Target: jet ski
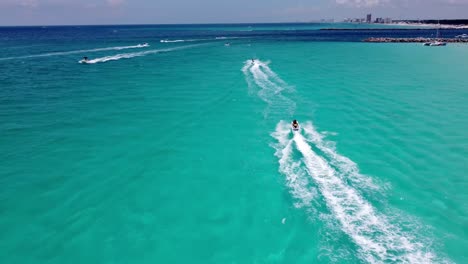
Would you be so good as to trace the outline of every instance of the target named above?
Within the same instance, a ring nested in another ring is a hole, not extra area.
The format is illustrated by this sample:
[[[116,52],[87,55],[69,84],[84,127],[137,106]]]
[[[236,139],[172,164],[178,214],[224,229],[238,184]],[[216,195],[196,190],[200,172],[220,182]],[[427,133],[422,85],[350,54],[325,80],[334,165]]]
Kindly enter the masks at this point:
[[[149,44],[148,43],[144,43],[142,44],[138,44],[139,47],[149,47]]]
[[[291,124],[291,128],[293,132],[296,132],[300,130],[300,128],[299,124],[295,119]]]
[[[79,61],[79,63],[84,64],[89,64],[90,62],[88,58],[89,57],[83,57],[83,59]]]

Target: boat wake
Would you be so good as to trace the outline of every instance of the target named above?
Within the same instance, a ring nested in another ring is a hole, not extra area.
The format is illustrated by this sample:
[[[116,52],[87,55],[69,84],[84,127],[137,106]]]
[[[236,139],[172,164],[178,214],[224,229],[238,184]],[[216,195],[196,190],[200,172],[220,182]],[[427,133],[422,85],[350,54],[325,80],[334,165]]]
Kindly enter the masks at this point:
[[[172,43],[187,42],[191,42],[206,41],[223,40],[232,39],[236,39],[241,37],[216,37],[214,38],[194,39],[178,39],[174,40],[164,39],[160,40],[161,43]]]
[[[185,46],[180,46],[172,48],[162,49],[157,49],[144,51],[140,52],[126,53],[119,54],[93,59],[88,60],[85,62],[81,60],[80,63],[90,64],[103,63],[110,61],[114,61],[124,59],[128,59],[136,57],[140,57],[153,54],[169,52],[179,50],[195,47],[201,45],[187,45]]]
[[[382,182],[378,185],[369,177],[362,175],[359,171],[357,164],[350,159],[337,153],[334,142],[324,140],[325,135],[318,132],[314,129],[312,122],[302,122],[302,129],[303,129],[306,141],[314,145],[325,155],[331,166],[340,172],[339,176],[345,181],[357,189],[361,189],[367,192],[373,191],[377,192],[381,192],[388,186]]]
[[[450,261],[437,257],[430,248],[432,242],[428,239],[417,235],[420,228],[416,221],[409,221],[388,208],[377,209],[371,202],[376,197],[366,198],[372,194],[379,194],[378,198],[385,197],[380,195],[388,186],[360,173],[357,165],[351,159],[339,154],[336,150],[334,142],[325,140],[325,134],[317,131],[311,122],[301,122],[301,130],[297,132],[292,132],[290,122],[280,121],[271,135],[275,140],[272,146],[278,159],[280,173],[285,176],[285,181],[297,208],[305,208],[309,216],[314,219],[318,216],[326,225],[328,237],[331,233],[344,234],[355,247],[350,248],[348,252],[342,253],[348,256],[355,255],[365,262],[370,263],[450,263]],[[295,91],[269,67],[269,63],[257,60],[245,62],[242,70],[245,76],[250,92],[257,91],[258,96],[267,103],[266,114],[287,112],[294,115],[296,105],[282,93]],[[337,250],[329,250],[331,257],[336,260]]]
[[[137,44],[139,45],[125,46],[120,46],[112,47],[100,48],[84,50],[64,51],[65,52],[55,52],[40,54],[21,56],[0,58],[0,60],[12,60],[16,59],[37,58],[44,57],[59,56],[77,54],[84,54],[88,53],[105,51],[120,50],[130,49],[145,48],[150,46],[147,44]]]
[[[171,40],[163,39],[165,40],[160,40],[161,43],[173,43],[186,42],[190,42],[205,41],[212,40],[210,39],[183,39],[175,40]]]
[[[263,62],[259,60],[247,60],[242,69],[249,87],[251,94],[256,87],[260,88],[257,94],[264,101],[269,105],[264,112],[264,116],[265,118],[272,114],[281,114],[286,111],[289,116],[293,115],[296,108],[296,103],[289,98],[283,95],[283,93],[290,93],[294,91],[293,87],[287,85],[277,74],[273,72],[269,66],[269,62]]]
[[[382,214],[378,213],[371,203],[365,200],[358,190],[349,185],[344,178],[352,172],[355,183],[359,183],[376,188],[365,176],[359,174],[354,163],[345,157],[338,155],[334,149],[326,145],[322,135],[314,129],[311,122],[307,123],[301,131],[305,134],[291,132],[290,123],[280,120],[272,136],[279,142],[273,146],[276,148],[276,155],[279,159],[280,171],[286,178],[287,183],[294,198],[299,199],[299,206],[309,206],[315,197],[323,199],[329,212],[340,228],[358,247],[359,258],[370,263],[385,263],[389,262],[406,263],[432,263],[435,257],[431,252],[426,250],[423,245],[412,235],[401,230],[399,226],[391,223],[390,218]],[[316,152],[314,148],[319,149],[332,160],[331,162]],[[345,161],[336,170],[330,163],[339,163]],[[294,156],[295,151],[300,155]]]

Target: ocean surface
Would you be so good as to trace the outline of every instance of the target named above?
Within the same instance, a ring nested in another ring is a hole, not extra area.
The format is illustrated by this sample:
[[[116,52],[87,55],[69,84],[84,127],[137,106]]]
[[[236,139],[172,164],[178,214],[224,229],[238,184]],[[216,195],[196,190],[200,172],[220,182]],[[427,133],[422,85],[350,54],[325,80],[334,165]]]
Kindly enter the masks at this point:
[[[353,24],[244,24],[240,25],[95,26],[69,27],[0,27],[0,263],[378,263],[468,263],[468,45],[450,44],[445,47],[424,47],[420,44],[382,44],[361,42],[366,36],[429,37],[435,35],[434,30],[383,28],[370,31]],[[461,30],[441,30],[442,37],[451,37],[468,32]],[[292,133],[289,123],[296,118],[301,126],[300,132]],[[89,56],[89,64],[78,63],[83,56]],[[347,30],[319,30],[338,26]]]

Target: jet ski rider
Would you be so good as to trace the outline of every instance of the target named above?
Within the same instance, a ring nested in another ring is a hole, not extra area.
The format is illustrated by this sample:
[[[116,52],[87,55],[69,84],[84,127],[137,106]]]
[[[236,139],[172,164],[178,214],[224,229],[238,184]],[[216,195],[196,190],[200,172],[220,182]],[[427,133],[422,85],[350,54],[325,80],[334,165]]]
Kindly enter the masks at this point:
[[[293,120],[292,125],[294,129],[297,129],[299,126],[298,122],[296,121],[298,120]]]

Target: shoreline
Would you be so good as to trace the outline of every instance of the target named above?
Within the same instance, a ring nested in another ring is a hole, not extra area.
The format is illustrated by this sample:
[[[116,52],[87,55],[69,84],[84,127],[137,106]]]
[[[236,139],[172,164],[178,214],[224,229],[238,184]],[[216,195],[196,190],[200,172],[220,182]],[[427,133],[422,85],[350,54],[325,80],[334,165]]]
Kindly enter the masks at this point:
[[[387,27],[389,28],[323,28],[318,30],[327,31],[402,31],[409,30],[407,31],[428,30],[433,30],[438,28],[430,27],[424,27],[426,28],[418,27],[409,27],[409,26],[405,28]],[[467,30],[468,26],[465,28],[459,28],[461,27],[453,28],[440,28],[440,30]]]
[[[366,25],[378,25],[383,27],[378,27],[356,28],[324,28],[319,30],[417,30],[438,29],[436,28],[443,29],[460,30],[464,30],[468,29],[468,25],[460,24],[461,25],[439,24],[420,23],[402,22],[393,22],[391,23],[382,24],[378,23],[345,23],[343,24]],[[338,22],[334,24],[339,24]]]
[[[468,29],[468,25],[457,25],[439,24],[435,24],[421,23],[401,22],[395,22],[388,25],[406,26],[411,27],[431,28],[450,29]]]
[[[468,39],[454,38],[420,38],[422,37],[416,38],[398,38],[380,37],[378,38],[374,37],[373,37],[363,40],[363,42],[382,43],[424,43],[428,42],[435,41],[450,43],[464,43],[468,44]]]

